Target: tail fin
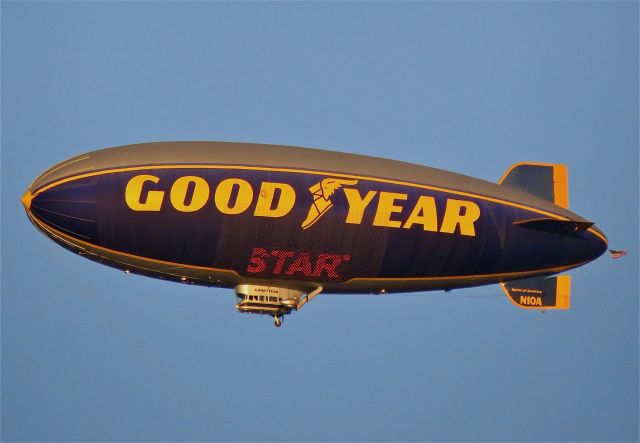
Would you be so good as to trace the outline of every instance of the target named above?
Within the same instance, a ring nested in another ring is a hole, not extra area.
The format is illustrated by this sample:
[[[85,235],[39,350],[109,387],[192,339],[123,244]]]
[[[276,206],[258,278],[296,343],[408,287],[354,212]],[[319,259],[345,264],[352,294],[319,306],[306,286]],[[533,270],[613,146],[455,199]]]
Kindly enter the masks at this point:
[[[568,208],[568,187],[567,168],[563,164],[523,162],[512,165],[505,173],[500,180],[499,184],[515,188],[542,198],[552,202],[557,205],[566,209]]]
[[[540,310],[553,309],[558,309],[565,310],[570,308],[570,294],[571,278],[568,274],[552,277],[537,277],[501,283],[501,286],[512,303],[521,308],[526,309],[536,309]]]

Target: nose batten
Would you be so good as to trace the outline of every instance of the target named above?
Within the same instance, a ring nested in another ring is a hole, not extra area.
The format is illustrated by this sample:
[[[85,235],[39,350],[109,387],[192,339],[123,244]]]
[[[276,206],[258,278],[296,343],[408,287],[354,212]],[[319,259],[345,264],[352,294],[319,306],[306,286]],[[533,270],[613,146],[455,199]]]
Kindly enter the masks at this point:
[[[31,204],[33,197],[30,190],[27,190],[23,195],[21,198],[21,201],[26,211],[29,212],[31,208]]]
[[[95,184],[90,181],[74,181],[54,186],[50,188],[39,189],[33,194],[30,189],[26,191],[21,200],[29,218],[36,224],[48,228],[42,232],[51,237],[49,229],[60,232],[80,240],[92,242],[97,240],[97,207],[95,201]]]

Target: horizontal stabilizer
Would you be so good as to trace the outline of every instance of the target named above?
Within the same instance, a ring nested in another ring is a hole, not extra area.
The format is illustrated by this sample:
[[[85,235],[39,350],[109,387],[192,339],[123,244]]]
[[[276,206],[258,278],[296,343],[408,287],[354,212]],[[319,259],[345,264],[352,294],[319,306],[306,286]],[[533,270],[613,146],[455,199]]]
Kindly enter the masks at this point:
[[[566,209],[568,208],[568,186],[567,169],[565,165],[548,163],[536,163],[525,162],[515,164],[508,169],[500,180],[499,184],[520,190],[552,202],[557,205]]]
[[[552,277],[537,277],[501,283],[501,286],[509,299],[517,306],[524,309],[536,309],[540,310],[553,309],[560,309],[565,310],[570,308],[570,294],[571,278],[568,274]]]
[[[586,221],[566,220],[561,220],[550,218],[539,218],[537,219],[532,219],[514,222],[514,224],[525,228],[553,233],[564,234],[575,234],[580,233],[590,228],[595,223]]]

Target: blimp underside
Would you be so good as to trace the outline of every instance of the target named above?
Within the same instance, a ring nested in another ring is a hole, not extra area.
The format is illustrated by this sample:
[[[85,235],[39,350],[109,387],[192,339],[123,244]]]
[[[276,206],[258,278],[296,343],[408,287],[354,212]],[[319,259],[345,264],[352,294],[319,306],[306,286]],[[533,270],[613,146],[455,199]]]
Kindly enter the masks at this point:
[[[606,247],[606,238],[589,222],[566,209],[566,171],[562,191],[562,168],[557,165],[523,164],[506,174],[500,185],[426,167],[388,160],[302,148],[210,142],[145,143],[103,150],[69,160],[45,172],[33,184],[22,199],[30,219],[44,233],[63,246],[93,260],[133,273],[193,284],[236,288],[239,311],[272,315],[280,325],[281,316],[299,308],[320,292],[353,293],[408,292],[501,283],[512,300],[524,307],[568,307],[568,279],[543,278],[586,263],[600,255]],[[521,282],[518,287],[509,284],[513,279]]]

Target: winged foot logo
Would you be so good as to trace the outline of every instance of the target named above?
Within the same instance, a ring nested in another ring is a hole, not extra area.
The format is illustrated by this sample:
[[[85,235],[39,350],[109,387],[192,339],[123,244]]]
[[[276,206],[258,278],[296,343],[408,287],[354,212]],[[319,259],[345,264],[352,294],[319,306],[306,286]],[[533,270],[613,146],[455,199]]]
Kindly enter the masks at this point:
[[[313,202],[306,218],[301,224],[302,229],[307,229],[317,222],[334,205],[330,199],[336,190],[345,185],[356,185],[358,180],[339,179],[333,178],[326,178],[310,187],[309,190],[313,197]]]

